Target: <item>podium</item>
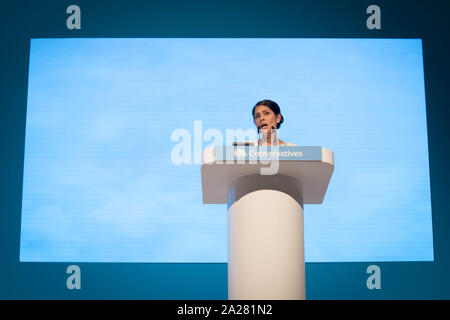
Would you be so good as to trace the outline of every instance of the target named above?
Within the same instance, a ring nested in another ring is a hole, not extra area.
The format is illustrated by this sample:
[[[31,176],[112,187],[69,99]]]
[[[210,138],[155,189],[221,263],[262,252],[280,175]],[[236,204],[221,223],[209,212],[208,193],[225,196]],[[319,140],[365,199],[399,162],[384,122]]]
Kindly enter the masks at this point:
[[[326,148],[311,146],[304,147],[298,146],[262,147],[252,146],[232,146],[204,149],[201,170],[203,204],[228,204],[228,299],[233,300],[306,300],[305,283],[303,204],[322,204],[334,169],[334,153]]]

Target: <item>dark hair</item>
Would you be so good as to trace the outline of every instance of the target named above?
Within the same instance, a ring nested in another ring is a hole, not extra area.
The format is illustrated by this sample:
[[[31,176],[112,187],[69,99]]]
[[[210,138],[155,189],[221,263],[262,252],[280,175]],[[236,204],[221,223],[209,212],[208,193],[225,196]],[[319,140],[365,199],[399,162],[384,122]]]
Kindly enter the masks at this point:
[[[284,120],[283,115],[282,117],[281,112],[279,105],[275,102],[271,100],[265,99],[256,103],[252,110],[252,115],[254,119],[254,112],[256,107],[259,106],[265,106],[271,109],[274,113],[276,115],[280,114],[281,116],[281,120],[280,121],[277,125],[277,129],[279,129]]]

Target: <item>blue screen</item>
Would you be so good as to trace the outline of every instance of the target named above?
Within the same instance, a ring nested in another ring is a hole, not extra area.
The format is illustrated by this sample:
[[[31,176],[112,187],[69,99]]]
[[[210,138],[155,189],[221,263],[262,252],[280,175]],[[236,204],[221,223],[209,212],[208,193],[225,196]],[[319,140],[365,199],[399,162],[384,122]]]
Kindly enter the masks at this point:
[[[421,39],[35,39],[31,40],[27,109],[20,256],[20,261],[53,262],[227,262],[227,204],[203,204],[199,158],[203,149],[212,143],[227,144],[226,131],[230,129],[250,130],[256,136],[251,110],[257,101],[270,98],[280,105],[285,120],[279,131],[280,139],[302,146],[322,146],[334,152],[335,169],[322,204],[304,206],[305,262],[426,261],[434,261],[433,246],[427,130],[422,47]],[[183,133],[191,149],[183,155],[184,162],[174,161],[174,149],[180,142],[176,133]],[[207,135],[212,132],[223,134],[224,141],[209,141]]]

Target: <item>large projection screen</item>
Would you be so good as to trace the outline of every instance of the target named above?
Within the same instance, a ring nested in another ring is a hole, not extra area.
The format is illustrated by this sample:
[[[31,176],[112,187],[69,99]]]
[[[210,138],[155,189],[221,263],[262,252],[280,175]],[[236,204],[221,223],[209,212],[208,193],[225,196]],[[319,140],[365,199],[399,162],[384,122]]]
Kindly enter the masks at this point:
[[[200,151],[210,144],[230,144],[226,131],[241,129],[255,132],[251,110],[257,100],[270,99],[279,103],[285,120],[279,131],[280,139],[303,146],[322,146],[334,151],[335,169],[323,205],[304,205],[306,262],[423,261],[434,261],[422,44],[420,39],[93,39],[32,39],[30,52],[20,252],[21,262],[227,262],[227,205],[202,205]],[[189,147],[180,160],[175,151],[181,144]],[[223,141],[208,139],[211,132],[223,134]]]

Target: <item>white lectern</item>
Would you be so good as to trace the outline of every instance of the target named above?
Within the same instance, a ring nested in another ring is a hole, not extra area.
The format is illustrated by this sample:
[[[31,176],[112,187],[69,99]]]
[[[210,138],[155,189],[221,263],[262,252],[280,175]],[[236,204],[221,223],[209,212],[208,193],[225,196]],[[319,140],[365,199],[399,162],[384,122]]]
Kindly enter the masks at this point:
[[[305,278],[303,216],[303,204],[319,204],[323,201],[334,167],[333,151],[320,147],[258,147],[238,146],[236,147],[216,147],[203,151],[203,162],[201,167],[203,203],[208,204],[228,203],[228,298],[233,300],[238,299],[252,300],[261,299],[306,299]]]

